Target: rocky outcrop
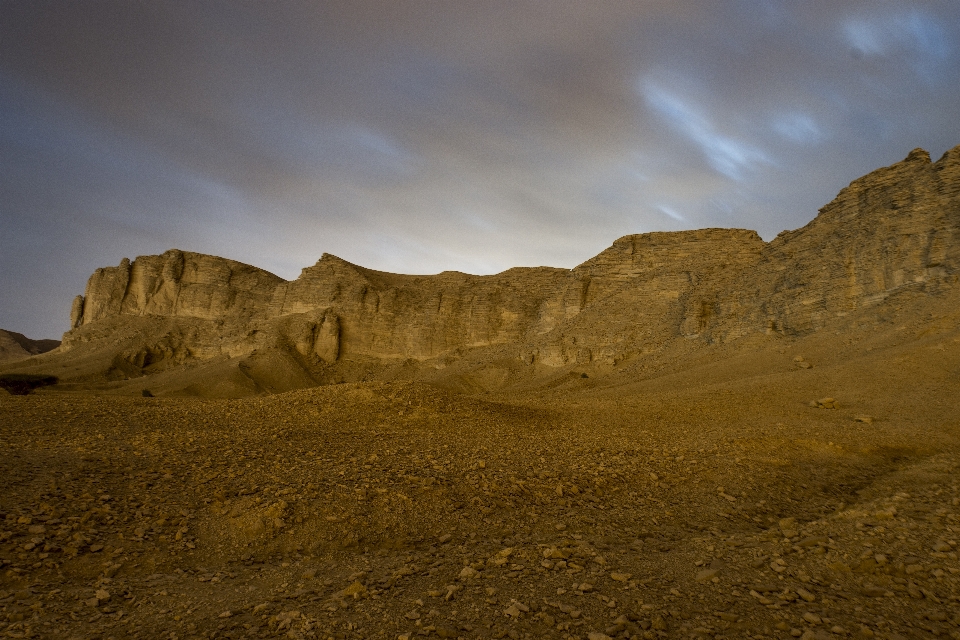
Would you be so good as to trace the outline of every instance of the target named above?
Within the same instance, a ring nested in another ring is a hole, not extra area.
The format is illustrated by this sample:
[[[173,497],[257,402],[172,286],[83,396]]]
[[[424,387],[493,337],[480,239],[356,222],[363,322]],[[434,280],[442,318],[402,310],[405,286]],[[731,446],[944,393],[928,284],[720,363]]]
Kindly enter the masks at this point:
[[[326,253],[292,282],[231,260],[175,250],[95,271],[84,294],[74,301],[62,351],[86,341],[103,341],[105,323],[125,316],[154,317],[180,322],[123,353],[122,360],[140,369],[160,361],[177,362],[279,349],[309,366],[326,366],[345,361],[451,360],[473,349],[508,345],[522,362],[553,367],[572,365],[613,366],[625,358],[651,353],[676,340],[692,344],[733,341],[751,334],[780,333],[801,334],[821,329],[830,319],[880,302],[906,288],[933,294],[956,283],[960,259],[960,146],[933,164],[924,150],[914,150],[903,162],[878,170],[851,183],[806,226],[765,243],[753,230],[717,229],[632,235],[618,239],[611,247],[573,269],[517,268],[486,277],[450,272],[427,276],[400,275],[369,270]]]
[[[560,290],[568,276],[568,270],[546,268],[514,269],[493,276],[475,276],[452,271],[430,276],[404,276],[365,269],[325,253],[317,265],[303,270],[299,279],[277,286],[270,308],[271,315],[282,316],[324,309],[338,317],[343,353],[386,358],[431,358],[455,349],[517,342],[537,323],[541,307]]]
[[[595,362],[613,365],[629,354],[654,350],[666,340],[681,336],[700,336],[709,328],[718,314],[723,296],[736,278],[759,262],[764,243],[756,232],[736,229],[704,229],[692,231],[633,235],[620,238],[608,249],[572,270],[562,293],[544,305],[538,329],[521,349],[521,360],[555,366]]]
[[[223,258],[175,250],[171,250],[159,256],[142,256],[131,262],[125,257],[118,266],[97,269],[89,280],[84,296],[74,301],[71,317],[74,326],[82,326],[111,316],[128,315],[154,315],[214,319],[229,317],[251,319],[264,314],[275,288],[283,279],[261,269]]]
[[[933,292],[940,287],[955,284],[960,263],[960,146],[947,152],[937,163],[931,163],[928,153],[916,148],[902,162],[873,172],[851,183],[804,228],[782,233],[765,246],[755,268],[741,275],[725,298],[731,301],[723,322],[730,340],[765,326],[769,332],[803,333],[820,329],[830,319],[879,302],[904,289]]]

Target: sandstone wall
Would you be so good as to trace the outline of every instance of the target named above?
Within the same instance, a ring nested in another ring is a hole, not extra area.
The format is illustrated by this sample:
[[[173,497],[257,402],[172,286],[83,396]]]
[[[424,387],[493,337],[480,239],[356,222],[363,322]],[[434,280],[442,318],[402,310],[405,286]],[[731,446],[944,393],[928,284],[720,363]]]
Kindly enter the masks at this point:
[[[119,266],[97,269],[89,279],[84,296],[74,302],[71,317],[74,326],[82,326],[107,317],[122,315],[156,315],[214,319],[226,317],[250,318],[264,314],[275,289],[282,279],[261,269],[223,258],[175,250],[171,250],[159,256],[140,256],[132,263],[124,257]]]
[[[339,318],[341,352],[391,358],[403,357],[429,358],[457,348],[516,342],[537,322],[542,305],[560,290],[568,275],[568,270],[547,268],[513,269],[493,276],[478,276],[449,272],[428,276],[403,276],[364,269],[326,253],[317,264],[304,270],[298,279],[278,286],[270,306],[270,314],[279,316],[327,308]]]
[[[632,353],[654,350],[666,340],[685,335],[701,335],[714,317],[722,312],[718,305],[722,295],[742,272],[757,264],[764,244],[756,232],[736,229],[703,229],[692,231],[633,235],[620,238],[609,248],[571,271],[562,295],[550,300],[544,307],[542,321],[521,350],[521,360],[557,366],[575,362],[583,364],[593,361],[612,364]]]
[[[733,340],[755,332],[803,333],[820,329],[829,319],[878,302],[907,287],[930,292],[955,284],[960,264],[960,146],[933,164],[925,151],[915,150],[902,162],[878,170],[851,183],[806,226],[764,243],[753,230],[715,229],[627,236],[572,270],[549,268],[516,268],[489,277],[450,272],[427,276],[397,275],[365,269],[328,254],[290,283],[257,268],[225,259],[174,250],[97,270],[90,278],[85,295],[76,299],[70,313],[74,333],[104,319],[130,315],[210,321],[216,326],[183,332],[178,353],[204,358],[219,354],[241,355],[269,345],[285,345],[302,356],[332,362],[347,356],[427,359],[473,347],[513,344],[521,360],[555,366],[590,362],[612,364],[629,355],[655,351],[677,338],[704,342]],[[165,352],[165,342],[146,354]]]
[[[956,147],[932,164],[926,151],[915,149],[903,162],[875,171],[851,183],[804,228],[781,234],[764,248],[756,268],[744,274],[727,295],[729,310],[725,325],[729,338],[735,338],[764,325],[771,331],[802,333],[819,329],[828,319],[877,302],[904,288],[932,291],[955,282],[960,261],[960,147]]]

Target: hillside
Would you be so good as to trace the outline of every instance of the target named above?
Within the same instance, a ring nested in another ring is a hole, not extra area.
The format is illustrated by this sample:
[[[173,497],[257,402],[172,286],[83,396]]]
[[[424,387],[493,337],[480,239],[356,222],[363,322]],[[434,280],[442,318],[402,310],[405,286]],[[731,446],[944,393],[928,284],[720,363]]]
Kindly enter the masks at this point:
[[[653,371],[676,359],[732,347],[748,349],[771,338],[801,336],[850,323],[854,316],[867,323],[884,316],[907,296],[941,297],[956,286],[960,264],[960,150],[958,146],[933,163],[924,150],[914,150],[903,161],[853,181],[806,226],[765,242],[752,230],[714,229],[624,236],[608,249],[571,270],[545,267],[512,269],[489,277],[450,272],[426,276],[400,275],[369,270],[327,254],[292,282],[232,260],[175,250],[96,270],[71,310],[71,325],[59,351],[15,369],[56,374],[69,386],[137,394],[144,386],[163,394],[233,397],[350,381],[419,378],[466,390],[525,388],[571,370],[601,378],[629,371]]]
[[[54,350],[60,345],[60,341],[54,340],[33,340],[19,333],[4,330],[0,329],[0,362],[24,359]]]

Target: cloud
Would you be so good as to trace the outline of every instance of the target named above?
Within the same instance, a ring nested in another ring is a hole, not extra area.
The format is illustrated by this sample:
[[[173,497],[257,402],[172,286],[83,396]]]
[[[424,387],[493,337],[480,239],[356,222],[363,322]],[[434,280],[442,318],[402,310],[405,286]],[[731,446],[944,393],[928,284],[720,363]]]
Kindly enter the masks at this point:
[[[776,132],[788,140],[798,144],[815,144],[821,142],[824,138],[824,134],[813,118],[803,113],[795,112],[788,112],[774,117],[773,127]]]
[[[886,56],[896,53],[910,52],[925,57],[937,60],[945,60],[950,52],[946,31],[937,19],[919,8],[894,12],[850,17],[843,22],[843,32],[851,46],[860,54],[868,56]]]
[[[640,90],[648,105],[672,127],[699,146],[701,151],[715,170],[734,180],[742,180],[744,175],[759,164],[770,163],[769,159],[764,152],[748,143],[731,136],[721,134],[703,111],[653,81],[643,80]]]
[[[803,224],[847,182],[922,145],[936,155],[960,141],[957,38],[960,34],[960,4],[951,2],[825,2],[663,0],[592,3],[482,0],[449,6],[428,0],[258,3],[109,1],[89,5],[40,0],[5,4],[0,29],[0,267],[9,276],[0,280],[0,327],[52,336],[64,328],[70,301],[94,268],[142,253],[159,253],[173,246],[231,257],[292,278],[326,251],[375,269],[415,273],[455,270],[490,273],[516,265],[575,266],[627,233],[712,226],[754,227],[766,238]]]

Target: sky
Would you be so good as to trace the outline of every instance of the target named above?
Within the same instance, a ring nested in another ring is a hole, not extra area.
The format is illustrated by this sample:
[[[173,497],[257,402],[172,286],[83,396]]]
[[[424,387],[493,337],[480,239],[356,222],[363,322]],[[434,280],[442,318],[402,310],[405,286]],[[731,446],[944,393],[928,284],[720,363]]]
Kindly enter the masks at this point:
[[[96,268],[173,248],[223,256],[293,279],[327,252],[369,268],[400,273],[494,273],[516,266],[574,267],[628,234],[712,227],[754,228],[765,239],[804,225],[849,182],[922,146],[936,159],[960,141],[960,3],[955,0],[634,0],[327,0],[297,1],[0,0],[0,327],[36,338],[57,337],[68,329],[70,304]]]

